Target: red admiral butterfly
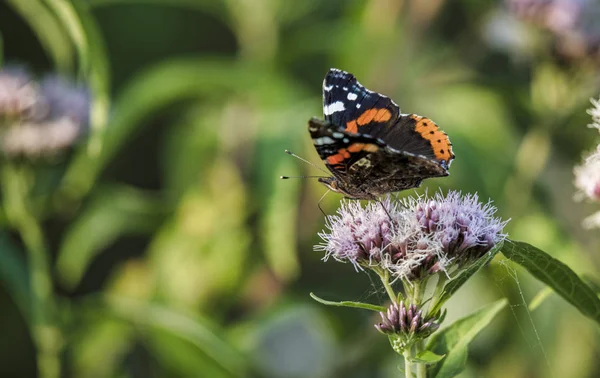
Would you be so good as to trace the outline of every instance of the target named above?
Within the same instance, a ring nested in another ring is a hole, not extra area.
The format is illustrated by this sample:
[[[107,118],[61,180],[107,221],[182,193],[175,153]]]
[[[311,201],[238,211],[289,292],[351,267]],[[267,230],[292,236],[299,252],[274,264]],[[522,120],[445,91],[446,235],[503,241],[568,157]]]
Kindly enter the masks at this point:
[[[401,114],[398,106],[390,98],[369,90],[361,85],[352,74],[336,69],[330,69],[323,82],[323,105],[325,121],[313,117],[309,122],[308,128],[317,152],[333,176],[318,178],[328,188],[354,199],[375,199],[382,194],[418,187],[424,179],[449,175],[448,169],[454,157],[448,136],[430,119],[413,114]]]

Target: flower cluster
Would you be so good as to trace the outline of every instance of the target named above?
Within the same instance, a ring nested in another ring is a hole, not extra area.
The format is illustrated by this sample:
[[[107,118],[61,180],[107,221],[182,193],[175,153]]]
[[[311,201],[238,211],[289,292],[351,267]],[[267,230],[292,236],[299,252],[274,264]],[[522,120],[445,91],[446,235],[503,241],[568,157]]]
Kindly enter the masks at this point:
[[[327,217],[327,230],[319,234],[323,242],[314,248],[325,253],[325,260],[331,257],[339,261],[352,263],[357,269],[372,268],[389,271],[394,277],[407,280],[415,280],[440,271],[447,272],[453,267],[460,268],[480,257],[505,238],[502,229],[506,223],[494,216],[496,209],[489,203],[485,204],[479,203],[477,194],[463,196],[458,192],[451,191],[447,196],[437,193],[433,197],[423,196],[394,203],[390,201],[389,197],[381,202],[368,203],[364,208],[356,201],[344,202],[336,215]]]
[[[505,0],[510,11],[520,19],[542,27],[549,31],[554,37],[556,52],[567,58],[580,58],[590,56],[600,59],[600,27],[597,21],[600,14],[600,4],[594,1],[584,0]]]
[[[402,301],[399,303],[392,303],[388,308],[387,312],[380,312],[382,323],[375,324],[375,328],[382,333],[390,336],[394,349],[402,350],[416,341],[427,337],[439,328],[439,324],[435,322],[435,319],[424,319],[422,310],[418,309],[415,304],[405,305]]]
[[[595,128],[600,131],[600,98],[597,100],[592,98],[590,101],[592,103],[593,107],[587,110],[587,112],[592,118],[592,123],[587,126]]]
[[[596,202],[600,202],[600,145],[598,145],[595,151],[584,158],[583,164],[574,168],[574,173],[575,179],[574,183],[578,191],[577,198],[581,199],[586,198]],[[592,115],[592,123],[588,126],[600,129],[600,100],[590,99],[594,107],[588,110],[588,114]],[[584,220],[584,226],[589,228],[600,227],[600,211]]]
[[[423,317],[422,310],[419,310],[414,304],[406,305],[402,301],[399,303],[392,303],[386,312],[379,312],[383,323],[376,324],[374,328],[385,334],[397,334],[401,333],[406,334],[417,334],[426,335],[430,334],[439,328],[439,324],[435,323],[433,319],[424,319]]]
[[[90,106],[90,97],[86,88],[75,85],[62,78],[51,76],[46,77],[39,83],[33,80],[26,71],[18,68],[5,68],[0,71],[0,153],[8,158],[21,157],[35,158],[55,155],[73,145],[84,132],[88,125]]]

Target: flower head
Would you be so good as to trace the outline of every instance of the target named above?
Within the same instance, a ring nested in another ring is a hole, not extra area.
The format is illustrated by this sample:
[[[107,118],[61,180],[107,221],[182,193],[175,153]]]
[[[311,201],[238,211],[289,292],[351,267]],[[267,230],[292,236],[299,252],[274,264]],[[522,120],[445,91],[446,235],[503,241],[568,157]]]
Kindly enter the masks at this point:
[[[26,71],[16,68],[0,69],[0,153],[8,158],[21,157],[35,158],[54,155],[73,145],[83,133],[88,124],[90,104],[90,97],[86,88],[74,84],[63,78],[52,76],[48,76],[39,83],[33,81]]]
[[[587,113],[592,116],[592,123],[587,126],[597,128],[600,132],[600,97],[598,100],[591,98],[590,100],[593,105],[593,107],[587,110]]]
[[[382,323],[375,324],[375,328],[382,333],[390,336],[394,349],[402,350],[416,341],[427,337],[440,327],[434,318],[425,319],[422,312],[415,304],[405,305],[403,301],[399,303],[392,303],[388,308],[387,312],[380,312]]]
[[[451,259],[464,260],[481,257],[506,236],[501,233],[506,223],[493,216],[497,209],[489,203],[483,204],[479,202],[477,194],[461,196],[459,192],[451,192],[445,197],[438,193],[431,199],[426,199],[409,200],[414,208],[418,219],[424,232],[430,234],[441,243],[445,256]]]
[[[480,257],[505,238],[502,229],[506,223],[493,216],[496,210],[490,203],[481,205],[476,194],[463,196],[457,192],[450,192],[446,197],[439,193],[432,197],[424,196],[393,203],[389,198],[381,202],[372,202],[363,207],[356,201],[347,201],[342,204],[337,215],[326,217],[328,230],[320,233],[323,243],[316,246],[316,250],[325,252],[324,260],[332,257],[339,261],[350,262],[359,269],[372,268],[387,270],[396,277],[409,280],[416,279],[441,271],[447,272],[450,268],[467,264]]]
[[[424,338],[439,328],[439,324],[435,323],[434,319],[424,319],[422,310],[418,309],[415,304],[405,305],[402,301],[399,303],[392,303],[386,312],[380,312],[382,322],[375,325],[376,329],[385,334],[401,334],[412,335],[419,334]]]
[[[579,197],[584,196],[594,201],[600,201],[600,145],[593,153],[586,157],[583,164],[575,167],[574,171],[575,177],[575,186],[580,192]]]
[[[30,115],[33,109],[39,100],[40,95],[38,86],[33,82],[26,71],[18,67],[10,67],[0,70],[0,127],[9,121],[15,118],[21,118]]]
[[[325,260],[332,257],[339,261],[349,261],[357,267],[370,261],[379,262],[384,258],[384,252],[389,255],[389,247],[396,227],[392,224],[393,220],[399,218],[401,213],[398,204],[392,204],[389,198],[380,203],[370,202],[364,209],[358,201],[344,201],[338,211],[338,215],[327,217],[326,225],[330,232],[322,232],[318,234],[327,243],[315,246],[315,249],[325,251]]]

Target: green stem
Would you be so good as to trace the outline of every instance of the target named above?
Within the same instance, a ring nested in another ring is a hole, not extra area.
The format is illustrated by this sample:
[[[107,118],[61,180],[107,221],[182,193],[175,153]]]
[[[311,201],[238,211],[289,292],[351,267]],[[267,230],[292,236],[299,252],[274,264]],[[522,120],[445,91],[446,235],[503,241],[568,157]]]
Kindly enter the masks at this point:
[[[10,163],[2,165],[1,180],[3,199],[7,218],[11,225],[17,229],[27,250],[30,273],[30,284],[32,296],[30,319],[30,325],[37,349],[37,357],[39,377],[46,378],[56,378],[60,376],[60,331],[53,321],[55,310],[55,306],[50,275],[50,265],[42,231],[40,226],[36,219],[30,212],[28,200],[29,187],[25,173]]]
[[[427,378],[426,364],[418,362],[417,364],[416,362],[417,372],[416,377],[419,378]],[[425,349],[424,346],[424,342],[425,341],[421,340],[415,344],[415,352],[417,356]]]
[[[388,295],[393,303],[396,303],[398,299],[389,281],[389,272],[386,270],[375,270],[379,276]]]
[[[411,361],[412,357],[411,352],[411,348],[407,348],[404,352],[403,354],[405,363],[405,377],[408,378],[414,378],[412,372],[412,363]]]

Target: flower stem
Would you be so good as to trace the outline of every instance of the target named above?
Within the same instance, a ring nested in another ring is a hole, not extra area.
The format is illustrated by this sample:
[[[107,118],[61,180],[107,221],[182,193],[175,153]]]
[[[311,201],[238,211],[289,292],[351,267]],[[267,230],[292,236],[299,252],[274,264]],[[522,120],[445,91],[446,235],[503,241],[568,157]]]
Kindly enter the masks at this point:
[[[396,295],[389,281],[389,272],[386,270],[380,271],[382,270],[375,270],[379,276],[388,295],[393,303],[396,303],[398,300]]]
[[[406,378],[414,378],[412,372],[412,363],[411,361],[412,357],[411,352],[411,348],[407,348],[403,353],[405,365],[405,370],[404,368]]]
[[[1,168],[1,179],[3,198],[7,218],[12,226],[17,229],[27,250],[30,274],[30,287],[32,295],[30,314],[25,314],[29,319],[31,330],[37,349],[37,358],[39,377],[46,378],[55,378],[60,376],[60,332],[58,328],[53,322],[55,311],[55,306],[50,275],[50,266],[41,228],[35,217],[31,214],[28,201],[29,185],[24,171],[18,169],[10,163],[6,163]]]
[[[426,364],[417,361],[416,365],[417,369],[416,376],[418,378],[427,378]],[[415,351],[417,356],[425,349],[423,340],[419,340],[415,345]]]

